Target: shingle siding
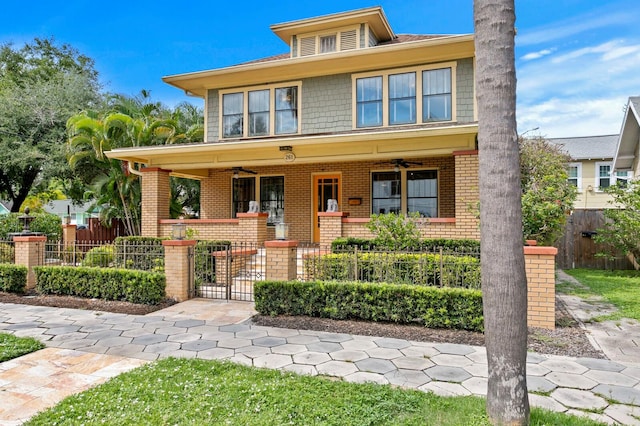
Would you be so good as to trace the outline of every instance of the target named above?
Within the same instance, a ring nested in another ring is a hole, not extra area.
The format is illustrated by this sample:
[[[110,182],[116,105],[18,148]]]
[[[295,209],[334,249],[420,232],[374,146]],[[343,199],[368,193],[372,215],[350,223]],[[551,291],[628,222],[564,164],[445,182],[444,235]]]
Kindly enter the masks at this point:
[[[344,131],[352,130],[352,97],[351,78],[350,74],[340,74],[302,80],[301,98],[302,102],[301,116],[302,120],[302,133],[307,134]]]
[[[457,94],[456,98],[457,108],[457,121],[463,123],[474,121],[474,84],[473,61],[472,57],[466,59],[458,60],[456,71]]]
[[[208,90],[207,109],[207,129],[206,142],[219,141],[219,110],[220,112],[218,90]]]

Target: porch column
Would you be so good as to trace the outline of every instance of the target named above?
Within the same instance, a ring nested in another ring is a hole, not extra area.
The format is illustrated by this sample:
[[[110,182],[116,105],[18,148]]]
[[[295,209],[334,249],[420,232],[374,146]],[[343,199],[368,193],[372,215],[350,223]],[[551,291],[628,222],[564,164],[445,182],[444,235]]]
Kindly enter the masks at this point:
[[[479,219],[476,217],[479,213],[478,207],[479,197],[479,179],[478,174],[479,170],[478,155],[478,150],[472,150],[468,151],[458,151],[453,153],[455,160],[455,201],[456,237],[461,238],[480,239]]]
[[[524,248],[526,275],[527,279],[528,299],[527,325],[530,327],[537,327],[549,329],[555,329],[555,257],[558,251],[556,247],[526,246]]]
[[[297,279],[297,251],[298,241],[294,241],[288,240],[284,241],[280,240],[274,240],[272,241],[265,241],[266,255],[266,269],[265,273],[267,280],[275,280],[290,281]]]
[[[36,266],[43,265],[45,256],[45,244],[47,240],[47,236],[14,236],[13,240],[15,244],[15,264],[25,266],[28,268],[26,288],[28,290],[33,289],[36,284],[36,277],[33,268]]]
[[[149,237],[161,237],[161,232],[159,221],[161,219],[170,219],[170,190],[169,175],[170,171],[159,168],[144,168],[139,171],[143,173],[141,177],[142,204],[141,215],[141,235]]]
[[[214,194],[216,190],[213,178],[209,176],[205,178],[200,180],[200,219],[214,219],[215,217],[214,211],[215,207],[215,203]]]
[[[267,223],[268,213],[237,213],[236,215],[239,221],[238,241],[260,244],[266,241],[267,237]]]
[[[162,240],[165,252],[165,260],[164,264],[166,280],[166,286],[165,290],[166,296],[179,302],[187,300],[193,296],[194,286],[194,266],[195,258],[193,251],[196,244],[196,240]]]
[[[342,237],[342,218],[348,217],[349,213],[345,212],[318,212],[318,216],[320,219],[320,242],[321,246],[330,246],[335,239]]]

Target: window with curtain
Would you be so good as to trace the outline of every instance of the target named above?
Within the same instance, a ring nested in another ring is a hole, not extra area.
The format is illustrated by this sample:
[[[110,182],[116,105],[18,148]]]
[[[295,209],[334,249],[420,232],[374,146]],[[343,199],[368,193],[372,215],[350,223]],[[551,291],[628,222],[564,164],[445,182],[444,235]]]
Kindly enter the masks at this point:
[[[423,122],[434,121],[442,121],[451,120],[452,114],[451,68],[441,68],[443,69],[427,70],[422,72],[423,112]]]
[[[419,212],[422,217],[438,217],[438,186],[437,171],[433,170],[411,170],[406,173],[407,197],[407,213]]]
[[[372,175],[372,214],[397,213],[401,213],[401,177],[400,172],[374,172]]]
[[[248,92],[249,136],[254,136],[269,135],[269,123],[270,119],[269,114],[270,105],[269,98],[269,89],[264,90],[254,91]]]
[[[243,135],[243,93],[231,93],[227,94],[224,94],[222,98],[223,106],[222,105],[223,113],[223,137],[234,137]]]
[[[416,123],[416,75],[414,72],[408,73],[389,75],[389,125],[402,124]]]
[[[291,87],[277,88],[275,90],[275,133],[278,134],[298,133],[298,89],[295,85]]]
[[[375,77],[361,78],[357,79],[356,98],[357,96],[357,127],[362,127],[381,126],[383,122],[382,111],[382,103],[383,99],[382,86],[383,81],[380,75]]]
[[[334,35],[320,36],[319,42],[320,40],[320,53],[326,53],[335,52],[337,49],[336,38],[336,34],[332,34]]]
[[[260,178],[260,208],[263,213],[268,213],[267,224],[271,226],[284,221],[284,176],[267,176]]]

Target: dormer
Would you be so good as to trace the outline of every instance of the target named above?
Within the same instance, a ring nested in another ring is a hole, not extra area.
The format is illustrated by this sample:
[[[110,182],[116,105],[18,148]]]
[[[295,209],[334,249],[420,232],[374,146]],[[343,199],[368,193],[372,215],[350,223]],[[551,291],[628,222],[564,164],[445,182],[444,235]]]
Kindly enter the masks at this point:
[[[392,40],[395,36],[380,6],[358,10],[273,25],[270,27],[274,33],[290,46],[290,57],[295,58],[344,51],[363,49],[375,46],[380,43]]]

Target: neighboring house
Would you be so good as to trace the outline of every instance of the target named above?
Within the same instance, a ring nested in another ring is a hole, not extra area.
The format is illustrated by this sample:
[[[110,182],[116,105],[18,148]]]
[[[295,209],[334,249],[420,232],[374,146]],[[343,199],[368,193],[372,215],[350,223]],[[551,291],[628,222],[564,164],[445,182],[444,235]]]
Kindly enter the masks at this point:
[[[44,205],[43,208],[46,212],[58,215],[64,223],[66,217],[70,216],[70,224],[74,224],[80,226],[87,226],[89,218],[98,217],[95,211],[90,208],[91,204],[87,203],[77,205],[70,200],[54,200]]]
[[[640,96],[629,98],[621,129],[620,135],[615,152],[614,165],[615,172],[624,172],[629,171],[632,175],[638,177],[640,174]]]
[[[289,225],[289,238],[309,242],[328,242],[337,236],[369,236],[365,225],[372,213],[401,213],[418,212],[425,218],[424,235],[430,237],[480,238],[475,211],[478,199],[477,124],[474,78],[474,35],[395,35],[381,7],[374,7],[274,25],[270,29],[289,47],[287,53],[233,66],[164,77],[163,81],[205,100],[205,143],[115,149],[106,155],[129,162],[142,171],[142,234],[149,236],[168,236],[175,221],[169,219],[169,175],[199,180],[201,191],[199,220],[183,220],[203,238],[261,241],[275,238],[275,224],[283,222]],[[246,228],[247,220],[256,224]]]
[[[10,213],[10,209],[1,202],[0,203],[0,215],[8,214]]]
[[[631,178],[632,174],[626,171],[613,172],[613,160],[619,135],[605,135],[601,136],[574,137],[570,138],[554,138],[548,139],[549,142],[560,146],[568,153],[571,158],[569,165],[569,180],[578,188],[578,195],[574,205],[574,209],[599,209],[612,207],[608,202],[613,198],[602,190],[612,184],[622,184]]]

